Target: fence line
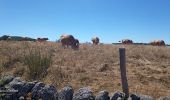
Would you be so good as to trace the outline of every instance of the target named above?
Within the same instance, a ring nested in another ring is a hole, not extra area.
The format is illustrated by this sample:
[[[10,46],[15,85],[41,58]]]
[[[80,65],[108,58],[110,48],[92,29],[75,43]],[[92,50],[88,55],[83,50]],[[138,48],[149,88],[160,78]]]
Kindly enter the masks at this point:
[[[117,74],[116,76],[115,73],[113,77],[115,80],[115,78],[120,80],[122,84],[120,85],[122,85],[122,89],[125,94],[126,94],[125,97],[126,95],[125,99],[128,98],[129,94],[129,90],[132,90],[130,91],[134,90],[133,91],[135,90],[136,94],[138,91],[143,92],[141,91],[147,92],[147,95],[153,93],[152,95],[156,96],[155,97],[161,94],[162,93],[166,93],[170,94],[170,91],[161,89],[162,88],[157,87],[155,83],[155,86],[153,83],[152,85],[153,87],[152,88],[144,87],[144,85],[142,86],[141,84],[137,85],[135,85],[135,89],[134,87],[130,85],[130,89],[129,89],[128,82],[128,81],[133,79],[134,80],[139,80],[140,82],[140,77],[138,75],[134,74],[127,74],[126,76],[126,61],[125,48],[119,48],[120,64],[120,72],[117,71],[116,75]],[[158,81],[156,78],[155,81]],[[118,76],[119,75],[121,76]],[[159,94],[156,94],[157,93]]]

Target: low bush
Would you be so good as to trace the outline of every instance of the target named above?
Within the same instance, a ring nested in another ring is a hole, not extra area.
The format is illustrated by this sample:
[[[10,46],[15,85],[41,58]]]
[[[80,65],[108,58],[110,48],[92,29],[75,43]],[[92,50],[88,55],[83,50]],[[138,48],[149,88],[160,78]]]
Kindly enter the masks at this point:
[[[45,76],[47,74],[47,70],[52,64],[52,56],[51,52],[41,52],[41,48],[32,48],[34,49],[30,49],[26,55],[24,55],[24,64],[27,66],[28,70],[28,74],[30,79],[38,79]]]

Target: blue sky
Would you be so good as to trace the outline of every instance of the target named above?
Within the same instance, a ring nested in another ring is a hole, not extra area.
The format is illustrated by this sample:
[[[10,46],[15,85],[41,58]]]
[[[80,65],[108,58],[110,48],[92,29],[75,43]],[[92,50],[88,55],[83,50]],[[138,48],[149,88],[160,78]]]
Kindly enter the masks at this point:
[[[59,38],[61,34],[65,33],[74,35],[77,38],[82,42],[90,41],[92,37],[97,36],[100,38],[101,42],[108,43],[118,42],[119,40],[127,38],[131,39],[135,42],[148,42],[155,39],[163,39],[166,43],[170,44],[170,0],[0,0],[0,36],[5,34],[10,35],[23,36],[27,36],[35,38],[40,37],[47,37],[51,40],[54,41]]]

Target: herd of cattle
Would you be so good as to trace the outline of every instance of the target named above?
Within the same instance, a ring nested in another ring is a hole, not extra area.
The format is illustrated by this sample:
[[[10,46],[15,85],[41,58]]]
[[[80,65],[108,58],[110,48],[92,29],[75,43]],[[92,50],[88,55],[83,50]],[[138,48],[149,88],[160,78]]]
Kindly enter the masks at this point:
[[[68,35],[64,34],[60,36],[59,42],[61,43],[63,47],[70,47],[74,49],[80,48],[79,47],[79,40],[73,37],[75,36],[71,35]],[[5,35],[1,37],[0,36],[0,40],[6,40],[21,41],[34,41],[43,42],[48,40],[48,38],[39,38],[35,39],[27,37],[13,36],[9,36]],[[149,43],[148,44],[155,46],[165,46],[165,42],[162,40],[156,40],[152,41]],[[99,37],[95,37],[91,39],[91,40],[94,45],[98,45],[100,42],[100,41]],[[123,44],[133,44],[133,41],[129,39],[124,39],[118,42],[121,42]]]
[[[71,46],[69,47],[73,48],[79,48],[79,40],[74,38],[72,35],[61,35],[60,38],[59,42],[60,41],[62,45],[62,46],[67,47]],[[162,40],[155,40],[153,41],[152,41],[149,43],[148,44],[155,46],[165,46],[166,45],[164,41]],[[97,37],[92,38],[91,40],[94,45],[98,45],[100,43],[100,39]],[[124,40],[118,42],[121,42],[123,44],[133,44],[133,41],[129,39],[123,39]]]

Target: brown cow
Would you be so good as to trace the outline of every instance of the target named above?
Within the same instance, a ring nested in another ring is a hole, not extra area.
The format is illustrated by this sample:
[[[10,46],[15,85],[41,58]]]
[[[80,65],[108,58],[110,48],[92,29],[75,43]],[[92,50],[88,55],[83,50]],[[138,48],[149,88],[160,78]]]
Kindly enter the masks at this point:
[[[155,46],[165,46],[165,42],[162,40],[155,40],[153,41],[152,41],[148,44]]]
[[[73,46],[73,48],[78,49],[79,47],[79,40],[77,39],[75,39]]]
[[[98,45],[99,43],[99,38],[97,37],[95,37],[90,40],[94,43],[92,44]]]
[[[118,42],[122,42],[124,44],[133,44],[133,41],[129,39],[124,39],[121,41]]]
[[[61,35],[60,37],[60,41],[63,47],[69,47],[69,46],[73,49],[78,49],[79,47],[79,43],[78,39],[76,39],[71,35]]]

